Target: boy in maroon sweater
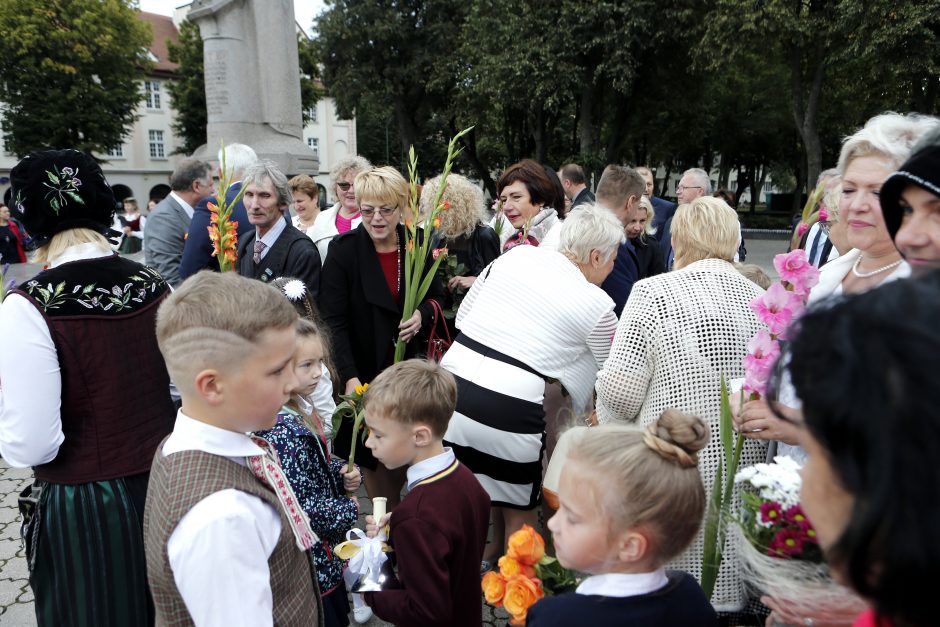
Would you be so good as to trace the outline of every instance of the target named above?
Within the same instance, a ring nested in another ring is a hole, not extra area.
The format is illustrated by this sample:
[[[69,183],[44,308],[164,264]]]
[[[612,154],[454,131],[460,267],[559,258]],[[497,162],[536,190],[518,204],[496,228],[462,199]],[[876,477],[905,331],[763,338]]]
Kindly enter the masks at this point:
[[[377,521],[367,518],[369,536],[390,522],[389,541],[396,554],[401,587],[363,595],[377,616],[400,627],[460,626],[477,627],[483,622],[479,568],[488,531],[490,499],[471,472],[457,461],[451,449],[443,447],[442,439],[456,405],[456,385],[452,375],[435,363],[418,360],[410,360],[396,364],[382,372],[369,386],[364,397],[365,421],[370,431],[366,444],[380,462],[390,469],[407,466],[407,494],[394,512]]]

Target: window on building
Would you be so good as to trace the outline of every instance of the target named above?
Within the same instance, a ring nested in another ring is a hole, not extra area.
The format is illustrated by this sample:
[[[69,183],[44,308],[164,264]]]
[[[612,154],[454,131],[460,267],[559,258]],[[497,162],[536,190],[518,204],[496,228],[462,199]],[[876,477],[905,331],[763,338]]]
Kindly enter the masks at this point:
[[[144,85],[146,104],[147,109],[161,109],[161,85],[159,81],[144,81]]]
[[[165,154],[164,131],[160,130],[149,130],[149,153],[151,158],[156,159],[161,159],[165,158]]]
[[[307,110],[308,123],[318,123],[318,110],[315,104]]]
[[[308,148],[310,147],[316,157],[319,158],[319,142],[318,138],[311,137],[307,139]]]
[[[123,144],[109,150],[107,154],[110,157],[122,158],[126,155],[124,155]]]

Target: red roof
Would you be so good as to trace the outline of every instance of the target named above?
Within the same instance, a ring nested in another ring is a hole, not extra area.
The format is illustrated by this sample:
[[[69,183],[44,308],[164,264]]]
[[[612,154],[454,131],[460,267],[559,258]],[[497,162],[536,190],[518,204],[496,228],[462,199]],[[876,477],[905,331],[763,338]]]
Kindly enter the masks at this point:
[[[153,35],[153,40],[149,48],[150,52],[155,56],[157,60],[154,66],[154,70],[159,73],[168,72],[175,72],[180,65],[169,61],[166,40],[169,39],[175,43],[178,43],[178,31],[170,17],[147,12],[139,11],[138,15],[140,19],[151,24]]]

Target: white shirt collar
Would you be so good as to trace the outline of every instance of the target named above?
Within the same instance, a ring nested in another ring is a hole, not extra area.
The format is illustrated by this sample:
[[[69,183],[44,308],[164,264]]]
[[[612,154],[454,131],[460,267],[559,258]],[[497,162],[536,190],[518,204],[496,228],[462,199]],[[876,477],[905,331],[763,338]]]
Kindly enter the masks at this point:
[[[180,205],[191,219],[194,214],[194,208],[190,205],[177,194],[171,190],[170,195],[174,200],[180,204]]]
[[[592,576],[584,580],[576,589],[576,594],[602,596],[623,598],[647,594],[663,588],[668,582],[664,569],[662,568],[646,573],[611,573]]]
[[[164,445],[162,453],[166,456],[180,451],[196,450],[228,458],[245,465],[244,457],[264,454],[262,449],[252,442],[247,434],[231,431],[210,425],[187,416],[180,410],[177,416],[173,431]]]
[[[104,251],[98,244],[91,242],[87,242],[67,247],[62,254],[50,261],[49,266],[53,268],[65,263],[74,261],[104,257],[108,257],[114,254],[111,250]]]
[[[281,215],[278,220],[260,239],[266,246],[261,255],[262,259],[272,247],[279,237],[287,227],[287,221]]]
[[[455,455],[450,447],[445,447],[443,453],[421,461],[408,467],[406,475],[407,477],[407,491],[409,491],[419,482],[444,470],[454,463],[455,459]]]

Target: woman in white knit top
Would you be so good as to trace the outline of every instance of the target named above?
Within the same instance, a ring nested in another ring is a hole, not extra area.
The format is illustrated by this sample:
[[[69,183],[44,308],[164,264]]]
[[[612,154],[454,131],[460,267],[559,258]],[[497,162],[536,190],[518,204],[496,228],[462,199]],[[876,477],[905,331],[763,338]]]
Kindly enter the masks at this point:
[[[545,442],[544,392],[547,379],[558,380],[570,394],[575,413],[589,414],[596,371],[607,357],[616,323],[612,300],[598,287],[610,272],[623,236],[623,227],[610,211],[594,206],[581,206],[563,223],[559,252],[529,245],[518,246],[499,257],[478,276],[460,307],[455,321],[460,333],[440,364],[455,376],[458,386],[457,406],[444,438],[459,460],[472,471],[491,497],[494,535],[483,560],[490,562],[505,551],[505,539],[524,524],[535,525],[541,493],[541,463]]]
[[[675,253],[674,271],[637,281],[624,308],[607,362],[599,373],[596,385],[598,421],[607,422],[616,420],[635,422],[644,428],[656,420],[665,409],[672,408],[704,418],[714,435],[700,455],[700,472],[708,494],[723,455],[718,435],[720,408],[720,379],[723,374],[727,380],[743,376],[743,360],[748,342],[761,326],[748,304],[763,290],[739,273],[731,263],[739,244],[737,213],[723,201],[713,197],[701,197],[678,208],[672,222],[672,242]],[[718,611],[736,611],[744,604],[732,546],[727,547],[712,601]],[[700,579],[703,547],[701,531],[689,549],[672,564]],[[741,458],[741,467],[764,461],[766,444],[748,441]]]

